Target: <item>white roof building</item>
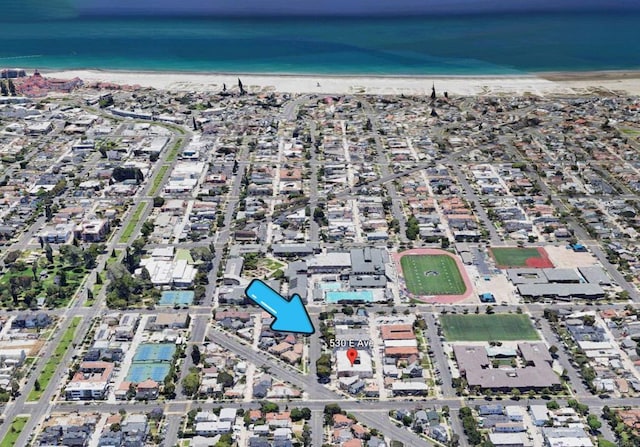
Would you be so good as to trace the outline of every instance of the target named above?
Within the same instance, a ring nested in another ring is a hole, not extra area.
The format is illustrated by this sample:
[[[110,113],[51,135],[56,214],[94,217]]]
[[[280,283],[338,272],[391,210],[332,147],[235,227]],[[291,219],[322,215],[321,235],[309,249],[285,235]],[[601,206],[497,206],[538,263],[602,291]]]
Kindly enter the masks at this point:
[[[373,376],[373,369],[371,355],[365,350],[358,350],[358,357],[352,366],[346,354],[346,350],[339,350],[336,354],[336,361],[337,365],[336,368],[338,377],[344,377],[357,376],[361,378],[369,378]]]
[[[514,405],[509,405],[511,406],[506,406],[505,411],[506,415],[508,416],[511,421],[522,421],[524,416],[524,411],[523,407],[518,406]]]
[[[524,433],[489,433],[489,439],[492,444],[497,447],[528,447],[533,446],[531,442]]]
[[[220,410],[219,421],[225,421],[234,422],[236,418],[236,409],[234,408],[224,408]]]
[[[546,423],[549,418],[549,413],[547,407],[544,405],[530,405],[530,411],[533,423],[537,426],[542,426]]]

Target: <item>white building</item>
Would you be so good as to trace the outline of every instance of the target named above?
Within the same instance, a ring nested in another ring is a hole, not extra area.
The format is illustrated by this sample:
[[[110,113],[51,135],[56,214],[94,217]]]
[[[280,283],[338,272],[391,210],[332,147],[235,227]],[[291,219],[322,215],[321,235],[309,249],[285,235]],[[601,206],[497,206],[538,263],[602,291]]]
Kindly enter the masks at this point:
[[[208,422],[202,422],[196,423],[195,429],[196,435],[203,436],[213,436],[228,433],[231,431],[231,422],[227,421],[218,421],[212,422],[206,421]]]
[[[534,425],[539,426],[544,426],[549,419],[549,413],[547,407],[544,405],[531,405],[530,408],[531,417]]]
[[[346,377],[357,376],[361,378],[369,378],[373,377],[373,368],[371,355],[365,350],[358,350],[358,357],[352,366],[351,362],[347,359],[346,350],[338,350],[336,353],[336,364],[337,377]]]

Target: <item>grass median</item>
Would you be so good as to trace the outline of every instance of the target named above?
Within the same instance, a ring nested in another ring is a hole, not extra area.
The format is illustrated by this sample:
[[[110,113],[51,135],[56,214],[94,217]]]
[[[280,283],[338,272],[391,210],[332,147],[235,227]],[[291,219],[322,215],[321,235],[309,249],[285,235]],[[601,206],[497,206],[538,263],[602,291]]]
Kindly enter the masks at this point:
[[[165,175],[169,168],[169,165],[162,165],[153,179],[152,184],[151,190],[149,192],[149,196],[155,196],[162,183],[162,181]]]
[[[182,139],[178,139],[173,146],[171,150],[168,155],[166,160],[170,162],[175,160],[178,154],[180,148],[183,142],[183,140]]]
[[[81,321],[82,317],[74,317],[71,322],[71,325],[68,327],[53,354],[49,359],[37,380],[38,386],[32,389],[28,396],[27,401],[38,401],[46,389],[58,366],[64,357],[69,347],[72,343],[77,328]]]
[[[129,221],[120,239],[120,243],[127,243],[132,236],[138,223],[139,223],[141,217],[146,206],[146,202],[143,202],[138,204],[135,210],[133,215]]]
[[[30,417],[24,416],[17,416],[12,422],[8,432],[7,432],[5,436],[0,443],[0,447],[11,447],[15,446],[20,435],[29,418]]]

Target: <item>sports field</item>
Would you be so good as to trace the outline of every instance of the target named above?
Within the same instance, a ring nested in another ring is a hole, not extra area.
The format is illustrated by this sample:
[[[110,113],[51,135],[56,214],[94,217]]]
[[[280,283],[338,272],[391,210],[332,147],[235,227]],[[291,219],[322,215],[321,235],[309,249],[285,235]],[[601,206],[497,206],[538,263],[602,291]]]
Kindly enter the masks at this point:
[[[455,260],[450,255],[407,255],[401,257],[400,261],[404,278],[408,291],[415,295],[461,295],[465,293],[467,289]]]
[[[501,247],[499,248],[491,248],[490,251],[496,263],[499,268],[527,267],[540,268],[550,268],[554,267],[543,248],[508,247]]]
[[[504,341],[527,340],[539,340],[539,337],[528,316],[521,314],[470,314],[466,315],[452,314],[447,314],[440,317],[443,331],[447,341]]]

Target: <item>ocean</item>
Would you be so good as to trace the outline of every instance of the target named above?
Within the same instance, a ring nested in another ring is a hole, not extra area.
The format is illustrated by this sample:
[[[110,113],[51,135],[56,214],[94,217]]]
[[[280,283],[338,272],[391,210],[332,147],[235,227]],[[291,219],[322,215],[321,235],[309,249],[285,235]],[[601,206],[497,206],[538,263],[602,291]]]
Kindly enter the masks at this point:
[[[0,67],[55,69],[80,69],[229,72],[256,73],[408,75],[484,75],[523,74],[547,71],[640,70],[640,12],[628,13],[579,13],[476,15],[374,18],[294,18],[259,17],[251,18],[82,18],[44,21],[0,23],[2,38],[0,48]]]

